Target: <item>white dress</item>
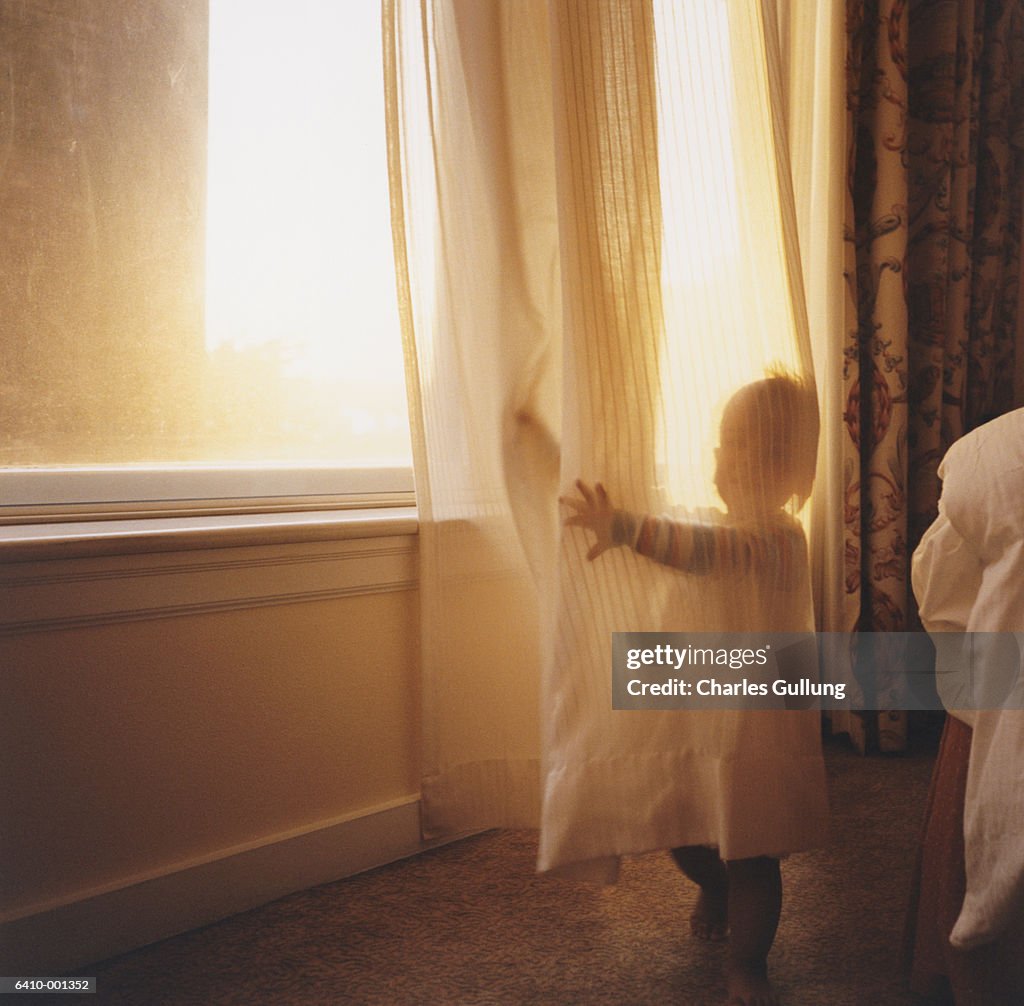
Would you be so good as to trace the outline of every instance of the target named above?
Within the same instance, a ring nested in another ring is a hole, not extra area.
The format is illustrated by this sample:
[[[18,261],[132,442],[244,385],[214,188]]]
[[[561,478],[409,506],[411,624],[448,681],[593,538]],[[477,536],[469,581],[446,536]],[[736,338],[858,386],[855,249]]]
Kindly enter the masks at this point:
[[[825,773],[820,743],[820,714],[813,710],[612,710],[610,690],[610,648],[597,645],[580,654],[570,601],[580,585],[563,592],[565,613],[558,637],[560,646],[548,671],[547,715],[539,869],[605,882],[615,881],[620,855],[687,845],[714,846],[726,860],[783,855],[824,844],[827,824]],[[733,524],[720,512],[713,522],[681,522],[666,518],[644,518],[630,549],[619,548],[569,571],[573,577],[590,577],[587,603],[598,615],[597,643],[614,631],[761,632],[811,632],[813,624],[805,539],[799,524],[781,511],[759,528]],[[697,530],[692,548],[677,549],[677,537]],[[680,569],[672,566],[680,551],[688,554]]]

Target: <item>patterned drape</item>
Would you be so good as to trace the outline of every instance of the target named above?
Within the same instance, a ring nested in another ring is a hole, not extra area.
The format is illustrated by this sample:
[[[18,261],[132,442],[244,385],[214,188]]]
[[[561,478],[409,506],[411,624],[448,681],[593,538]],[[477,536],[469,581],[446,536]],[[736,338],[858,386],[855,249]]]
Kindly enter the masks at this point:
[[[844,350],[845,411],[844,466],[846,613],[848,627],[879,632],[913,629],[917,623],[909,582],[910,557],[923,531],[935,517],[939,486],[935,469],[947,447],[967,430],[1014,407],[1013,377],[1020,294],[1022,190],[1024,183],[1024,3],[1012,0],[847,0],[848,188],[846,222],[846,278],[851,287]],[[906,714],[885,712],[851,721],[849,728],[858,745],[898,751],[906,744]]]

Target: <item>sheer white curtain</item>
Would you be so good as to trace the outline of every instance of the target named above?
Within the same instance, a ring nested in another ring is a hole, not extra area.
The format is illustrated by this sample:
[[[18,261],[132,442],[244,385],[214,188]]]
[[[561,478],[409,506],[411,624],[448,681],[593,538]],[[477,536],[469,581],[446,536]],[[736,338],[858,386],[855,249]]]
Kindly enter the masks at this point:
[[[818,628],[826,632],[851,632],[854,626],[844,608],[842,487],[840,438],[847,435],[842,418],[844,404],[842,344],[847,302],[852,300],[852,290],[844,277],[846,246],[843,235],[846,188],[846,102],[844,64],[846,49],[845,6],[838,3],[807,3],[802,0],[779,0],[779,20],[783,77],[782,95],[787,125],[802,269],[822,421],[816,480],[810,515],[812,560]]]
[[[822,422],[815,487],[809,510],[810,544],[817,629],[837,635],[823,637],[833,645],[822,653],[834,676],[853,679],[849,646],[842,640],[854,631],[859,611],[849,603],[844,576],[843,463],[842,437],[848,436],[842,414],[844,407],[842,337],[854,298],[852,277],[845,276],[847,248],[843,233],[847,197],[846,182],[847,123],[845,66],[846,46],[845,5],[836,3],[806,3],[801,0],[779,0],[780,48],[784,72],[782,90],[789,140],[801,260]],[[861,722],[855,714],[836,709],[827,714],[834,732],[863,733]]]
[[[610,635],[618,629],[807,629],[811,611],[793,596],[781,607],[757,580],[684,575],[621,547],[588,564],[586,535],[559,526],[557,494],[571,492],[575,478],[604,481],[616,504],[638,515],[685,509],[690,528],[729,522],[714,487],[714,452],[726,402],[774,367],[813,387],[787,138],[785,73],[774,4],[733,2],[385,0],[384,13],[394,227],[411,387],[421,526],[425,828],[427,833],[541,820],[541,866],[611,879],[619,854],[673,844],[717,843],[732,857],[790,850],[817,842],[825,813],[816,721],[759,716],[740,747],[759,764],[735,778],[723,773],[742,731],[728,716],[611,711]],[[790,446],[802,471],[812,464],[818,424],[811,410]],[[785,812],[750,827],[759,802],[778,795],[781,785],[791,790]],[[753,469],[748,459],[743,484],[764,483],[769,464]],[[771,527],[796,528],[791,519],[772,513]]]
[[[390,0],[383,5],[393,222],[409,381],[420,542],[424,832],[429,836],[485,826],[535,823],[538,808],[540,659],[537,594],[511,513],[510,495],[524,495],[539,538],[554,539],[560,295],[546,5],[542,2],[503,4],[458,0],[424,3]],[[533,470],[520,472],[513,464],[528,458]]]

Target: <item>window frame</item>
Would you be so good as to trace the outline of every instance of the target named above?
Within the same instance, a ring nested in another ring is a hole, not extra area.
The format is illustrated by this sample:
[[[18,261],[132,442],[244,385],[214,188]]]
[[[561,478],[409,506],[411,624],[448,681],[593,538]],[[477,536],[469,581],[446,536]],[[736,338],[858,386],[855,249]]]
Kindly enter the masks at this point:
[[[190,517],[413,507],[415,502],[413,473],[410,466],[378,466],[300,465],[265,463],[235,464],[10,468],[0,471],[0,526],[65,522],[71,523],[161,517]]]
[[[211,525],[238,517],[240,523],[250,516],[255,527],[261,524],[258,516],[317,514],[330,523],[332,510],[354,519],[356,511],[415,507],[412,465],[396,450],[398,460],[331,460],[301,463],[254,460],[214,462],[127,463],[116,460],[104,465],[56,465],[34,452],[12,456],[21,464],[0,465],[0,544],[18,533],[14,528],[50,527],[51,534],[58,524],[90,534],[104,521],[104,534],[111,533],[114,524],[151,523],[152,517],[191,526],[208,515]],[[126,32],[137,41],[128,70],[166,59],[165,43],[181,50],[180,85],[176,75],[169,83],[174,95],[168,114],[173,126],[199,100],[207,112],[201,128],[184,132],[209,158],[209,144],[198,142],[209,130],[209,18],[204,12],[201,32],[195,16],[187,9],[134,35],[116,19],[98,18],[101,34],[118,40]],[[103,123],[102,142],[115,126],[131,137],[146,135],[128,113],[144,107],[147,128],[152,120],[149,91],[141,90],[137,102],[123,102],[124,87],[116,88],[105,78],[80,99],[92,101],[92,121]],[[167,86],[158,72],[160,101]],[[192,199],[187,208],[190,214],[203,200]],[[193,304],[191,284],[184,299]],[[186,212],[176,203],[175,212]]]

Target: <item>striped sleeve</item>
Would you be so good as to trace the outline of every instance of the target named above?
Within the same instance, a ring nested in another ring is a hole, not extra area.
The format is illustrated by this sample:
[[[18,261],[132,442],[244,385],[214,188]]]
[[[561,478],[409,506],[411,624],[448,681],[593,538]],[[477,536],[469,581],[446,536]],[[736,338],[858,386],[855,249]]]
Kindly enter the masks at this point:
[[[803,551],[800,547],[800,531],[791,528],[775,527],[765,530],[678,521],[665,517],[646,516],[633,519],[637,528],[631,545],[638,554],[686,573],[701,574],[743,574],[755,571],[772,574],[783,585],[792,582]],[[631,544],[624,537],[621,544]]]

